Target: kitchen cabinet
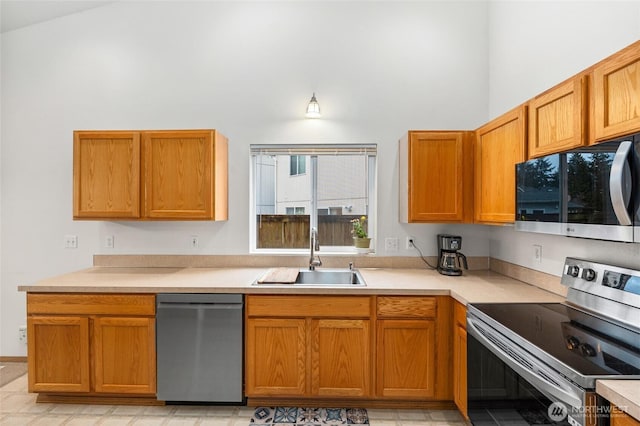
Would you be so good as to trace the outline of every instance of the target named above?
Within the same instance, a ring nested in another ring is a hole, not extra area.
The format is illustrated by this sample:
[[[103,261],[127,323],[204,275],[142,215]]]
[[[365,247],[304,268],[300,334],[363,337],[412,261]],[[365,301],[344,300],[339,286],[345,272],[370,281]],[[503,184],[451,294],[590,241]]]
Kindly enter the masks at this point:
[[[248,397],[367,397],[371,395],[370,348],[371,344],[370,321],[370,298],[355,296],[334,296],[248,295],[246,301],[246,324],[245,363],[246,393]]]
[[[593,67],[591,75],[592,85],[590,100],[590,110],[591,136],[593,143],[640,131],[640,40],[600,62]]]
[[[466,322],[466,306],[454,300],[453,305],[453,316],[454,314],[453,328],[453,398],[456,405],[463,416],[468,419],[467,408],[467,345]]]
[[[521,105],[484,125],[476,130],[475,155],[475,205],[474,210],[476,223],[498,224],[515,222],[515,164],[525,160],[526,136],[526,105]]]
[[[422,400],[451,400],[449,371],[450,354],[449,337],[449,323],[446,317],[449,313],[449,297],[430,297],[378,296],[376,304],[377,323],[376,360],[376,396],[386,399]]]
[[[143,396],[154,396],[156,391],[155,340],[155,295],[106,295],[29,293],[27,297],[28,355],[29,392],[56,393],[73,393],[88,396],[107,395],[112,396],[117,394]]]
[[[610,421],[611,426],[640,426],[640,422],[628,414],[624,412],[616,406],[612,404],[611,406],[612,410]]]
[[[464,131],[410,131],[399,141],[400,171],[399,181],[400,185],[399,195],[400,219],[404,223],[432,222],[471,223],[473,218],[473,133]]]
[[[73,174],[73,218],[134,219],[140,217],[140,132],[110,131],[101,132],[87,131],[79,132],[74,132]]]
[[[587,79],[587,75],[578,75],[531,99],[528,105],[528,155],[529,159],[563,151],[582,146],[587,144]]]
[[[173,131],[74,131],[74,219],[173,220],[227,220],[227,160],[227,139],[216,130],[177,130]]]

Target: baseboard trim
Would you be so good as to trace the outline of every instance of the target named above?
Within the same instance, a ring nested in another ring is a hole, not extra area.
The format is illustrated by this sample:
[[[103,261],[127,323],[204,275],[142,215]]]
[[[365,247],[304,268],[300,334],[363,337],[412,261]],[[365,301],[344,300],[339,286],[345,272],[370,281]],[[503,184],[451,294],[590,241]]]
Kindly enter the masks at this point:
[[[285,398],[247,398],[247,406],[285,406],[330,408],[333,407],[358,408],[385,409],[422,409],[445,410],[458,410],[453,401],[420,401],[360,399],[319,399]]]
[[[0,356],[0,362],[27,362],[27,357],[25,356]]]
[[[69,395],[46,394],[39,393],[35,402],[40,403],[82,404],[109,405],[128,405],[151,406],[161,406],[165,405],[165,401],[160,401],[153,397],[113,397],[91,396]]]

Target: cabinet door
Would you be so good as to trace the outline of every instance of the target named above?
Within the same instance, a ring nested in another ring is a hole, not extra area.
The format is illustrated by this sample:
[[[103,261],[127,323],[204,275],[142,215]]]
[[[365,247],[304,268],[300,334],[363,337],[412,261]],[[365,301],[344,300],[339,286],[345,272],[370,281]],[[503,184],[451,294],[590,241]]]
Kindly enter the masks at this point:
[[[454,324],[453,357],[453,379],[454,401],[459,410],[466,419],[467,417],[467,337],[466,330],[461,326],[457,324]]]
[[[528,157],[532,158],[563,151],[585,145],[587,141],[586,133],[587,113],[587,89],[586,91],[587,76],[577,76],[536,97],[529,102],[529,120]]]
[[[27,320],[29,345],[28,346],[28,379],[30,392],[90,392],[89,318],[84,317],[42,316],[29,316]]]
[[[73,161],[74,173],[73,210],[74,218],[79,219],[85,218],[126,219],[138,218],[140,214],[140,134],[135,132],[122,132],[118,131],[102,132],[76,131],[74,135],[74,156]]]
[[[311,373],[312,395],[322,396],[365,397],[370,396],[370,377],[371,373],[370,362],[370,320],[342,319],[322,319],[320,320],[312,320],[311,337],[312,358]]]
[[[502,223],[515,222],[515,164],[525,160],[524,155],[525,150],[526,106],[520,106],[476,130],[475,181],[475,221],[481,223]]]
[[[611,406],[612,410],[611,419],[611,426],[640,426],[640,422],[626,413],[616,406],[612,404]]]
[[[640,131],[640,42],[637,42],[613,55],[596,65],[592,72],[593,87],[591,99],[591,110],[592,136],[595,141],[600,141],[619,136]]]
[[[468,132],[451,132],[413,131],[408,133],[408,141],[400,140],[400,154],[401,158],[400,173],[401,220],[409,222],[468,222],[472,220],[473,198],[473,157],[472,140]]]
[[[227,220],[226,159],[226,140],[214,131],[173,131],[143,132],[145,160],[145,193],[145,216],[149,218],[164,219],[208,219]]]
[[[303,396],[307,394],[306,366],[307,350],[307,330],[305,320],[301,319],[256,318],[247,320],[245,354],[245,366],[246,392],[247,396]]]
[[[96,317],[92,319],[93,325],[93,358],[95,379],[94,390],[100,393],[155,394],[156,388],[155,320],[151,318]]]
[[[378,397],[405,398],[432,398],[435,393],[435,380],[436,376],[435,365],[436,353],[435,330],[435,320],[379,320],[377,324],[377,384],[376,389]]]

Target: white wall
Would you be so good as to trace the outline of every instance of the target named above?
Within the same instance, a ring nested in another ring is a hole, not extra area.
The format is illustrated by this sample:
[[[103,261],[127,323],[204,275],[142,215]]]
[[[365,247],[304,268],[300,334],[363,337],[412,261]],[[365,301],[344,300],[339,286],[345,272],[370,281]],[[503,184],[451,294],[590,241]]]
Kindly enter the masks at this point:
[[[518,2],[496,1],[489,4],[490,93],[489,102],[490,119],[497,116],[557,84],[615,52],[640,39],[640,1],[616,1],[554,2],[542,1]],[[629,244],[570,238],[513,231],[513,227],[501,227],[492,229],[490,236],[491,256],[559,276],[566,256],[581,257],[640,267],[640,244]],[[536,263],[533,258],[533,244],[543,245],[542,263]]]
[[[2,244],[0,295],[0,356],[25,355],[26,347],[18,343],[17,328],[25,322],[25,297],[15,287],[46,277],[90,266],[94,253],[248,254],[249,143],[317,142],[378,143],[379,158],[378,179],[379,198],[378,237],[414,235],[426,254],[435,254],[435,234],[442,231],[460,233],[465,238],[463,251],[468,255],[488,255],[488,229],[481,226],[399,225],[397,210],[397,140],[409,129],[470,129],[487,120],[488,71],[487,4],[483,2],[158,2],[120,2],[2,34],[1,44],[2,112],[1,144]],[[175,128],[216,128],[229,137],[229,222],[219,223],[162,222],[151,223],[72,221],[72,130],[77,129],[171,129]],[[303,116],[310,94],[315,91],[322,108],[323,120],[305,120]],[[78,235],[79,249],[63,249],[64,234]],[[101,248],[105,235],[115,235],[115,250]],[[187,248],[190,234],[201,237],[198,251]]]

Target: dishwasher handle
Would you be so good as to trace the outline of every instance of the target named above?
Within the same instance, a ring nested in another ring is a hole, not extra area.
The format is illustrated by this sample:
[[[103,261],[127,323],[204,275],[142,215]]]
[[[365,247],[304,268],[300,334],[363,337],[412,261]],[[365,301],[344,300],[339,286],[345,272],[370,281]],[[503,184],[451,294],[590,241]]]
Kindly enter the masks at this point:
[[[157,303],[157,309],[191,309],[198,310],[196,309],[219,310],[239,310],[243,308],[243,303],[180,303],[162,302]]]

